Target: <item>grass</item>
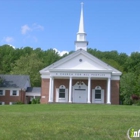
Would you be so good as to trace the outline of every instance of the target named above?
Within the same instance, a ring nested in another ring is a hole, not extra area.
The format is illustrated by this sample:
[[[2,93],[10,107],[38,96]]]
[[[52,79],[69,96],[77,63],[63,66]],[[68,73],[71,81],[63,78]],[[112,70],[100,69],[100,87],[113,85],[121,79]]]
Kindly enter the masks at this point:
[[[0,140],[127,140],[127,135],[126,137],[127,130],[131,127],[138,129],[140,129],[139,121],[140,115],[140,107],[136,106],[124,106],[106,105],[84,104],[49,104],[45,105],[16,105],[8,106],[10,105],[0,106]]]

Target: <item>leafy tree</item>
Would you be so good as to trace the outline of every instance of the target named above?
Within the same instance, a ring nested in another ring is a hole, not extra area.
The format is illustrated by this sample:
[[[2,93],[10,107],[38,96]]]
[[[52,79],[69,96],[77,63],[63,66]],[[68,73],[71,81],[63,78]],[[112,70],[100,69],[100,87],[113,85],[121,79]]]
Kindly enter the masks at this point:
[[[116,61],[112,59],[102,59],[102,60],[111,66],[122,72],[123,72],[123,67]]]
[[[38,57],[37,54],[33,53],[24,57],[25,56],[21,56],[20,59],[19,59],[14,63],[16,64],[12,64],[13,70],[12,68],[11,74],[19,74],[30,75],[31,82],[32,86],[40,86],[41,83],[39,71],[40,70],[43,68],[43,64]]]
[[[2,45],[4,46],[0,46],[0,64],[1,68],[0,66],[0,72],[3,73],[9,73],[11,69],[11,67],[9,67],[10,64],[14,62],[15,58],[14,52],[15,52],[14,48],[10,47],[12,46],[6,45]]]
[[[49,50],[42,52],[42,57],[43,55],[42,61],[43,59],[44,67],[45,67],[57,61],[61,58],[58,53],[54,50],[53,49],[49,49]]]
[[[125,73],[127,74],[123,74],[120,81],[120,94],[121,92],[120,96],[121,94],[121,99],[124,105],[125,104],[132,104],[131,96],[134,94],[137,94],[136,87],[137,80],[135,74],[133,73]]]

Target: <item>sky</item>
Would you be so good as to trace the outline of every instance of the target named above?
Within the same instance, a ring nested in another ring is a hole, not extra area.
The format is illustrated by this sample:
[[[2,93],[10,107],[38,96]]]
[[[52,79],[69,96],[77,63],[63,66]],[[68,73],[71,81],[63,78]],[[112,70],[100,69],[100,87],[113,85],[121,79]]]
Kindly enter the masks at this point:
[[[140,0],[0,0],[0,46],[5,44],[9,44],[17,48],[25,47],[28,46],[34,48],[32,49],[40,48],[43,50],[47,50],[51,48],[57,50],[61,53],[64,51],[71,51],[75,50],[74,40],[76,42],[76,35],[78,31],[80,18],[81,2],[85,3],[84,4],[84,19],[85,31],[87,34],[87,40],[89,43],[88,48],[96,49],[102,51],[109,51],[116,50],[120,53],[130,54],[137,51],[140,52]]]

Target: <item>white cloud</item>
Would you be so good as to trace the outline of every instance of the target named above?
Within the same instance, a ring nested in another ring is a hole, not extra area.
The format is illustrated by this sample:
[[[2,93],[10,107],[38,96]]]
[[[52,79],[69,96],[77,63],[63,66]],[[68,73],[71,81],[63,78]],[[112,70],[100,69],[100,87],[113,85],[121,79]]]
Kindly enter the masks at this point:
[[[23,25],[21,28],[21,32],[22,34],[26,34],[27,32],[33,30],[27,25]]]
[[[14,40],[14,38],[12,37],[7,36],[9,37],[4,37],[3,41],[7,43],[12,43]]]
[[[68,54],[70,52],[66,51],[60,51],[55,48],[52,49],[54,50],[61,56],[62,56],[67,53]]]
[[[16,47],[10,44],[7,44],[10,46],[14,49],[16,49]]]
[[[28,25],[23,25],[21,28],[21,32],[23,35],[27,34],[27,32],[31,31],[35,31],[35,30],[39,31],[43,31],[44,29],[45,28],[41,25],[35,23],[33,24],[29,27]]]
[[[41,25],[34,23],[33,26],[33,30],[39,30],[43,31],[44,29],[45,28]]]

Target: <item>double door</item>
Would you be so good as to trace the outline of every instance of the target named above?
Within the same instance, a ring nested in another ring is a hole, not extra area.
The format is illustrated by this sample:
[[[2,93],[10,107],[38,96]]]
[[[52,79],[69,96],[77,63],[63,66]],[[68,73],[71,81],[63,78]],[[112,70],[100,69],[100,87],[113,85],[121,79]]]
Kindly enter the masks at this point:
[[[85,89],[73,89],[73,102],[76,103],[87,103],[87,90]]]

